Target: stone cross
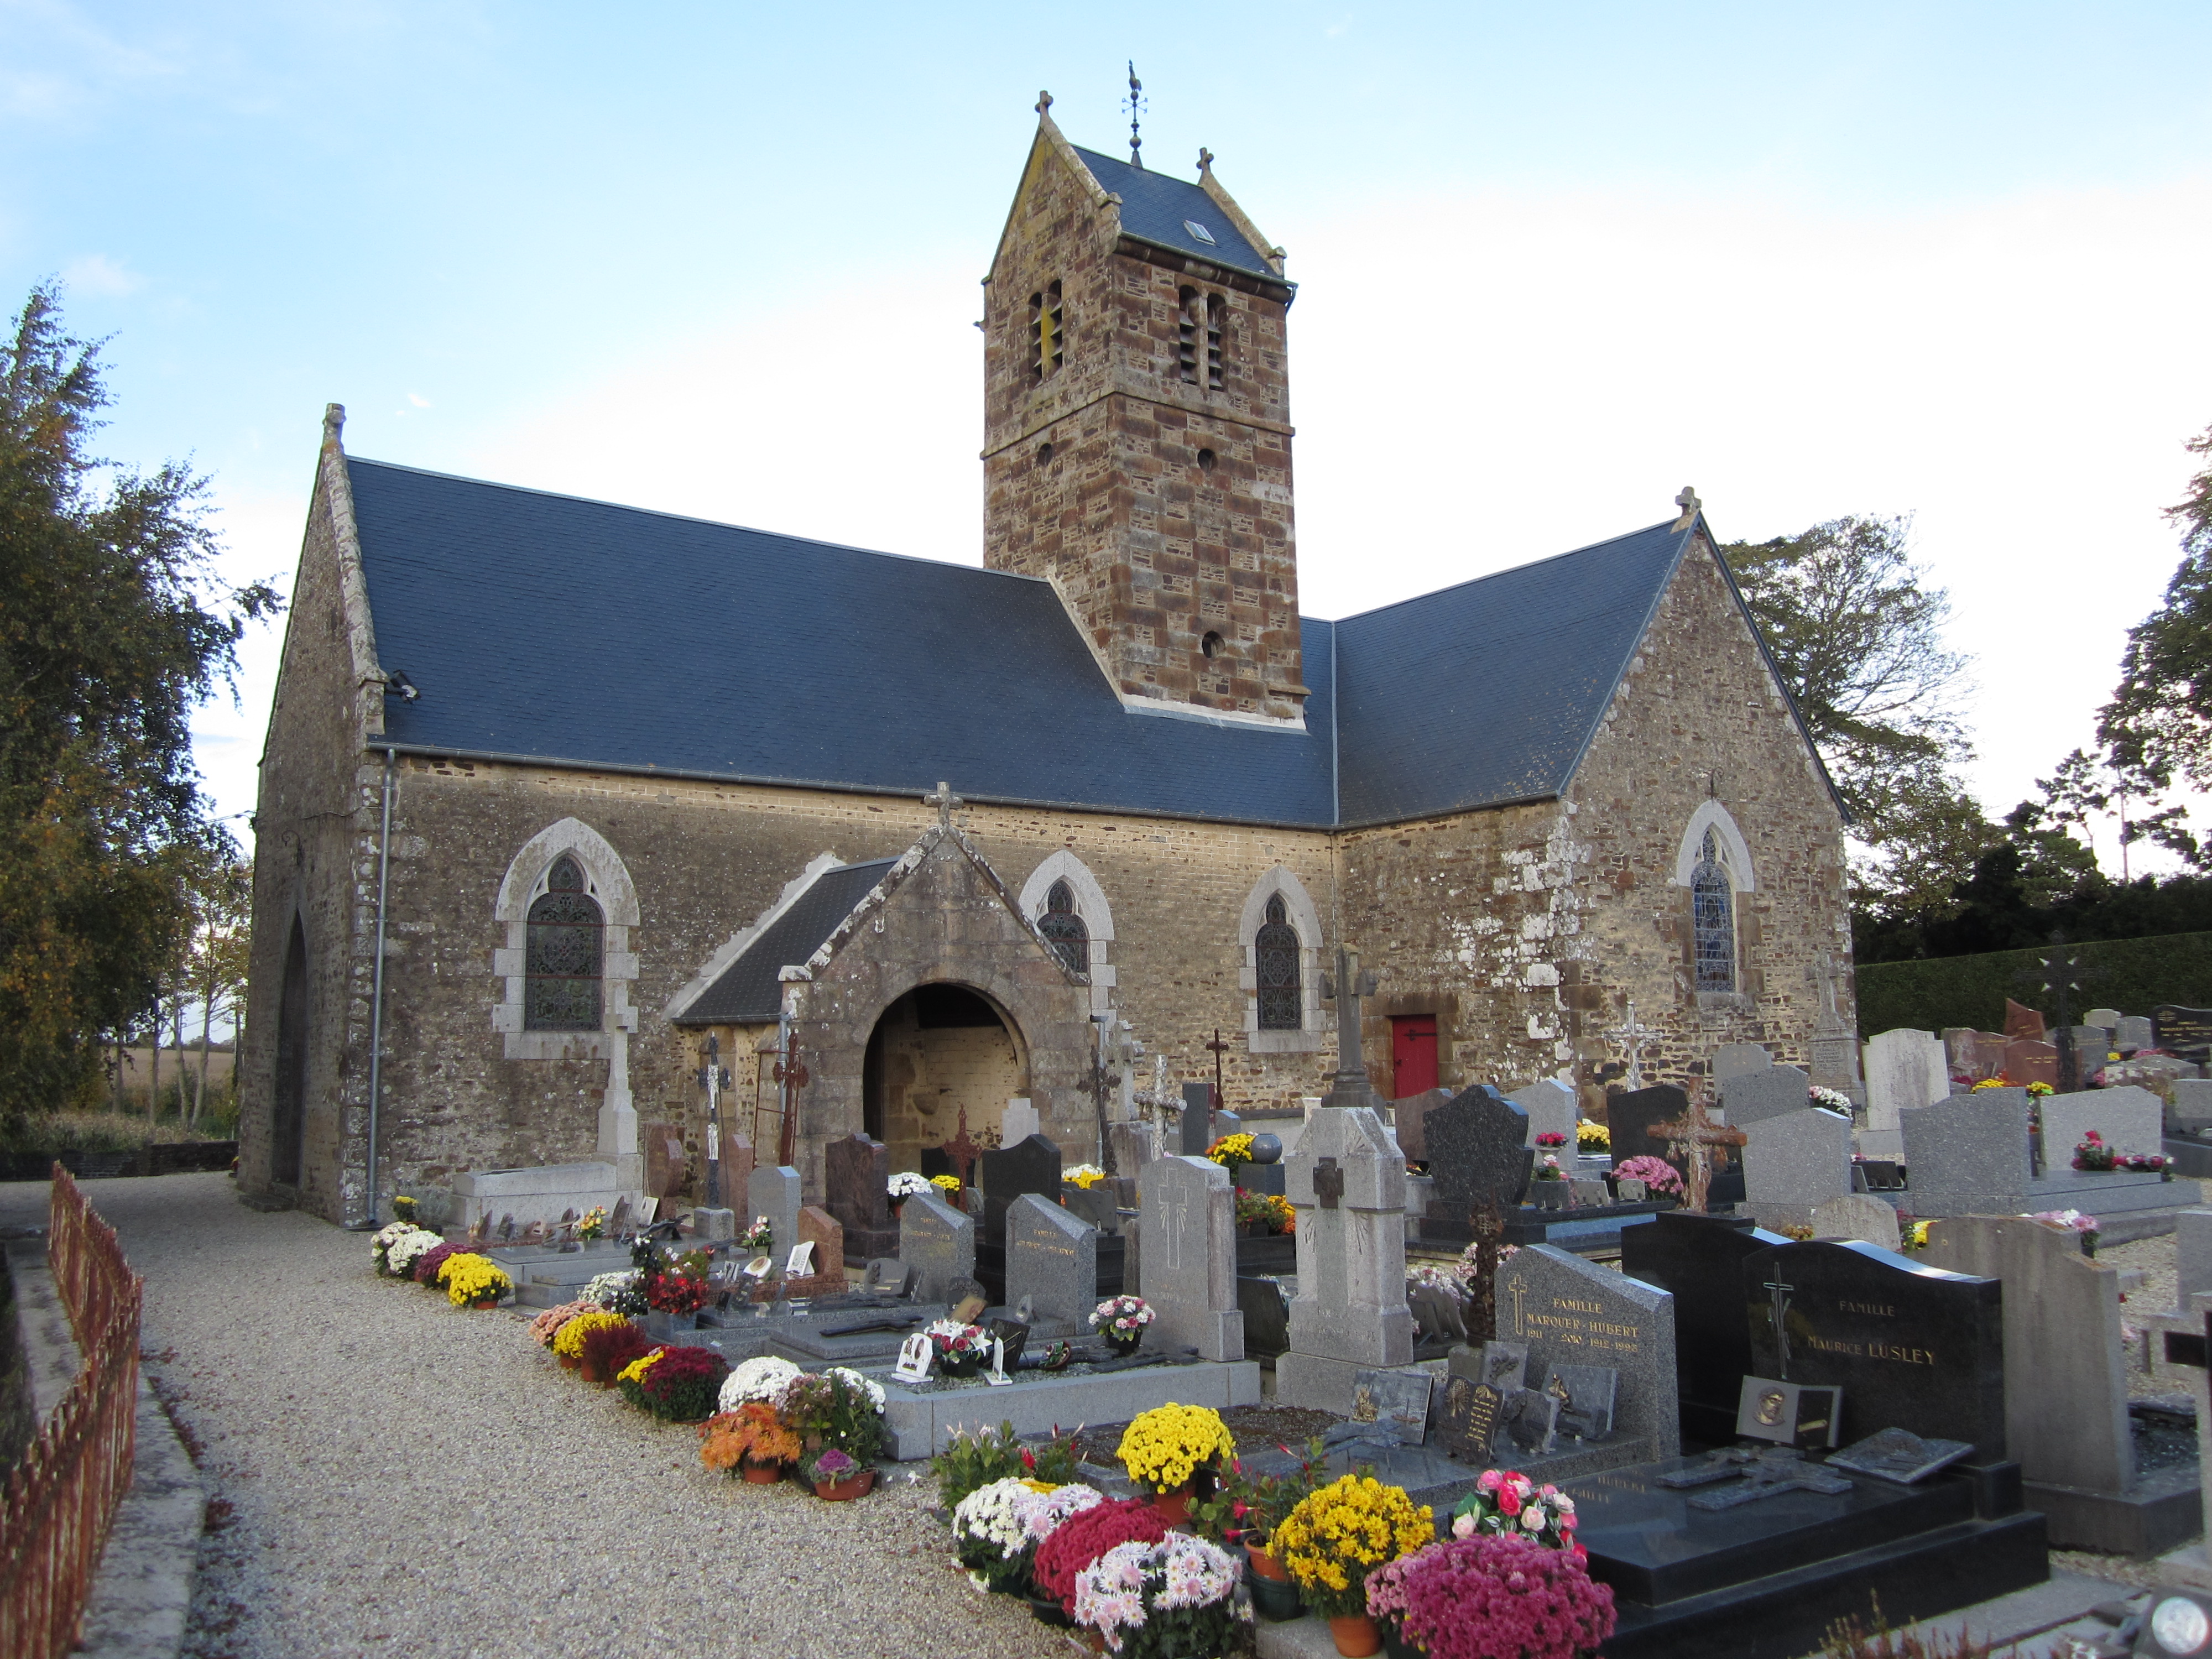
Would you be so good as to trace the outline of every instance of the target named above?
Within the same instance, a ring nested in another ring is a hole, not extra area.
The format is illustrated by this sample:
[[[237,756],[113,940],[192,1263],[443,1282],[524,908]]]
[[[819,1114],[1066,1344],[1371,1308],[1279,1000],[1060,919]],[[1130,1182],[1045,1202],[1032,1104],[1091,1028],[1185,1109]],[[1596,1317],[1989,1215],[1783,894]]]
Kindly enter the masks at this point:
[[[1632,1093],[1646,1086],[1640,1070],[1640,1055],[1647,1039],[1660,1035],[1656,1030],[1642,1024],[1637,1019],[1633,1000],[1626,1002],[1626,1022],[1606,1034],[1623,1042],[1626,1053],[1627,1068],[1622,1085]]]
[[[1680,527],[1686,527],[1701,508],[1702,505],[1692,487],[1686,485],[1674,499],[1674,503],[1680,510]]]
[[[1039,101],[1034,107],[1040,115],[1047,115],[1054,100],[1048,91],[1041,90]]]
[[[1680,1119],[1650,1125],[1646,1133],[1653,1138],[1668,1141],[1669,1154],[1683,1158],[1688,1169],[1684,1208],[1692,1212],[1704,1212],[1711,1175],[1709,1148],[1717,1146],[1741,1147],[1748,1139],[1744,1131],[1717,1125],[1707,1115],[1703,1100],[1692,1100]]]
[[[1364,1079],[1365,1069],[1362,1053],[1360,1000],[1376,994],[1378,983],[1373,972],[1361,972],[1358,954],[1339,946],[1336,975],[1322,976],[1322,1000],[1337,1002],[1340,1056],[1339,1076],[1355,1075]]]
[[[719,1036],[709,1034],[705,1050],[706,1061],[698,1070],[698,1080],[708,1094],[708,1111],[706,1129],[708,1175],[707,1205],[708,1208],[722,1208],[720,1160],[720,1127],[719,1106],[721,1091],[730,1086],[732,1074],[719,1063]]]
[[[1338,1208],[1345,1189],[1345,1173],[1333,1157],[1323,1157],[1317,1161],[1312,1175],[1312,1183],[1320,1208],[1333,1209]]]
[[[922,804],[938,808],[940,829],[951,828],[951,815],[954,811],[965,805],[964,800],[951,791],[948,782],[941,781],[933,793],[922,798]]]

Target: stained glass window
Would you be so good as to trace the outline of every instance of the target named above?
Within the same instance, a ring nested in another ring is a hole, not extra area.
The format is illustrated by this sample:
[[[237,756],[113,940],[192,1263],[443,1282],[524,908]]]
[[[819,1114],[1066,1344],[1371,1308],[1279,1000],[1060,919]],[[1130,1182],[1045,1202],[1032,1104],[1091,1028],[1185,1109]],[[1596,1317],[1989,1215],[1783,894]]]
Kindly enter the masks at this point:
[[[1302,1029],[1301,940],[1287,921],[1285,901],[1279,893],[1268,899],[1264,923],[1255,936],[1258,1029],[1264,1030],[1294,1030]]]
[[[1090,969],[1088,927],[1076,912],[1073,892],[1066,879],[1055,880],[1047,896],[1045,914],[1038,920],[1038,929],[1073,973],[1088,975]]]
[[[555,863],[548,877],[548,890],[532,903],[528,913],[524,1024],[526,1030],[587,1030],[600,1029],[604,920],[599,906],[590,897],[583,872],[574,860],[564,855]]]
[[[1715,832],[1708,829],[1692,879],[1696,988],[1699,992],[1734,993],[1736,984],[1736,956],[1731,882],[1720,860]]]

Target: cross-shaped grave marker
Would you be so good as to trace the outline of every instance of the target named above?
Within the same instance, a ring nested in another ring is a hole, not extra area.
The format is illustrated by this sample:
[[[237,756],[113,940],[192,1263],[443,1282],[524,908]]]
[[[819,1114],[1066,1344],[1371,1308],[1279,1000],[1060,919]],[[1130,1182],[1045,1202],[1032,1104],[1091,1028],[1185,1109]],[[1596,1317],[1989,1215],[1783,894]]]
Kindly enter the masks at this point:
[[[1654,1139],[1667,1140],[1669,1155],[1683,1158],[1686,1167],[1686,1187],[1683,1208],[1691,1212],[1704,1213],[1711,1171],[1709,1148],[1718,1146],[1741,1147],[1748,1139],[1744,1131],[1717,1124],[1707,1115],[1703,1100],[1692,1100],[1680,1119],[1650,1125],[1646,1133]]]
[[[720,1209],[722,1206],[720,1162],[720,1128],[719,1107],[721,1091],[730,1086],[731,1073],[719,1064],[719,1036],[710,1033],[705,1048],[705,1063],[699,1068],[696,1078],[708,1094],[708,1112],[706,1129],[708,1171],[707,1203],[709,1208]]]
[[[972,1171],[980,1154],[981,1146],[969,1137],[964,1105],[960,1108],[957,1136],[945,1143],[942,1149],[953,1164],[962,1184],[963,1208],[966,1207],[966,1198],[972,1184]]]
[[[1608,1031],[1607,1036],[1622,1042],[1626,1054],[1626,1071],[1622,1081],[1624,1088],[1632,1092],[1645,1087],[1640,1067],[1640,1057],[1648,1039],[1660,1035],[1656,1030],[1640,1024],[1637,1019],[1633,1000],[1626,1003],[1626,1018],[1624,1024]]]

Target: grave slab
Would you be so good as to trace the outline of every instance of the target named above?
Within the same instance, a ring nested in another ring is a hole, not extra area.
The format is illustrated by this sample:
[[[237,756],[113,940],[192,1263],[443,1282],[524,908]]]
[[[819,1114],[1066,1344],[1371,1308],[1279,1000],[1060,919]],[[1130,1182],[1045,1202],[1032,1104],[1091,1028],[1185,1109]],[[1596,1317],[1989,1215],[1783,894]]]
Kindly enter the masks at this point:
[[[885,1416],[893,1456],[901,1462],[928,1457],[946,1449],[956,1431],[1012,1423],[1018,1435],[1042,1434],[1083,1423],[1126,1422],[1144,1411],[1170,1403],[1210,1407],[1217,1411],[1261,1403],[1261,1370],[1256,1360],[1161,1364],[1112,1372],[1056,1376],[1024,1370],[1011,1387],[992,1388],[979,1382],[917,1389],[901,1384],[884,1369],[861,1368],[886,1389]]]

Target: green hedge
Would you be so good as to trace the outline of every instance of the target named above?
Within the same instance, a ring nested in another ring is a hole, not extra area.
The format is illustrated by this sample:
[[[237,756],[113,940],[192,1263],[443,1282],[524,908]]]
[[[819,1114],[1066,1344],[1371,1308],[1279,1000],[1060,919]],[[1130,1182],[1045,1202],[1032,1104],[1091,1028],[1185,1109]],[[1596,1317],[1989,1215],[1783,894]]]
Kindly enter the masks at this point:
[[[1856,969],[1859,1030],[1863,1037],[1900,1027],[1936,1031],[1956,1025],[2002,1032],[2007,997],[2040,1010],[2055,1024],[2053,1000],[2037,988],[2047,947],[1942,958],[1859,964]],[[2089,1007],[2104,1006],[2144,1016],[2163,1002],[2212,1008],[2212,932],[2072,945],[2083,966],[2073,1006],[2076,1018]]]

